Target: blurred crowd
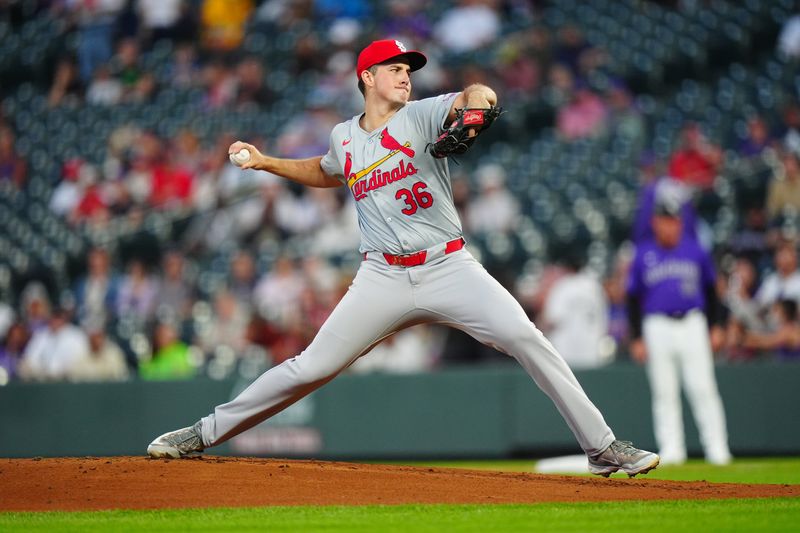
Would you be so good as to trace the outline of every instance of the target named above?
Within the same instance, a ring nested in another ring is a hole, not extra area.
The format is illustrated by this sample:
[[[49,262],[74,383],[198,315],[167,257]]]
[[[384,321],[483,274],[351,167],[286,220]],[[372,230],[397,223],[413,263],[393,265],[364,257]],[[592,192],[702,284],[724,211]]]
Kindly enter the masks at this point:
[[[49,208],[73,226],[97,234],[122,220],[129,229],[123,239],[90,249],[64,293],[55,294],[46,280],[30,280],[13,302],[0,303],[0,380],[69,380],[178,379],[232,368],[243,358],[268,367],[302,351],[346,290],[353,273],[352,265],[336,259],[358,248],[359,236],[353,205],[346,190],[300,189],[268,173],[241,170],[228,164],[227,147],[239,134],[268,153],[300,159],[325,153],[331,127],[360,108],[360,97],[352,76],[357,50],[372,38],[391,36],[426,52],[431,62],[413,78],[418,98],[482,82],[496,88],[503,101],[545,100],[554,110],[553,125],[562,142],[616,135],[640,144],[642,193],[630,241],[645,237],[654,194],[683,194],[689,228],[719,259],[719,293],[726,306],[728,342],[720,358],[735,361],[767,357],[800,358],[800,273],[797,260],[797,238],[783,223],[800,211],[800,106],[786,105],[779,125],[753,115],[738,145],[717,146],[697,124],[687,123],[676,151],[663,161],[648,151],[646,125],[638,100],[622,79],[614,79],[602,91],[586,82],[594,73],[606,70],[615,60],[570,24],[554,29],[535,24],[539,1],[461,0],[431,11],[419,0],[393,0],[380,7],[387,15],[375,19],[376,3],[362,1],[254,0],[56,0],[38,3],[39,12],[57,16],[77,43],[74,54],[58,58],[45,86],[49,107],[145,105],[166,89],[190,90],[195,111],[269,109],[278,97],[270,58],[247,52],[243,45],[252,26],[285,33],[305,28],[283,64],[292,78],[312,73],[317,82],[303,109],[271,134],[219,131],[210,140],[188,127],[167,138],[133,123],[118,127],[108,138],[103,162],[73,157],[60,162]],[[582,250],[555,250],[550,264],[535,273],[502,278],[575,368],[597,367],[626,354],[625,288],[630,249],[623,245],[608,272],[589,271]],[[507,187],[504,167],[488,163],[477,168],[453,167],[453,193],[468,239],[515,233],[522,205]],[[454,333],[428,327],[401,332],[354,365],[354,371],[417,371],[443,364],[501,359],[496,352]],[[742,206],[744,222],[730,242],[713,242],[707,219],[719,202],[715,184],[731,150],[765,179]],[[23,190],[29,167],[15,145],[14,123],[0,116],[0,180]],[[168,212],[185,226],[166,246],[143,221],[151,212]],[[147,71],[141,55],[167,40],[172,46],[166,74]],[[283,247],[273,245],[303,239],[302,253]],[[791,19],[780,46],[792,51]],[[476,59],[490,42],[494,53],[488,62]],[[308,20],[324,21],[325,32],[311,31]],[[531,23],[509,32],[501,31],[511,21]],[[207,261],[219,275],[208,284]]]

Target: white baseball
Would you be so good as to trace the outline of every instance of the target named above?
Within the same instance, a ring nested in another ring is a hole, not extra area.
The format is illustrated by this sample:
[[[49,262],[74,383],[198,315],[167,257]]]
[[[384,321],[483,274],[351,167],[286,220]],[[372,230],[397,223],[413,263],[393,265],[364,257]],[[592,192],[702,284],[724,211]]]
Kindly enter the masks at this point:
[[[250,153],[248,149],[244,148],[239,151],[235,153],[229,154],[229,158],[232,163],[237,166],[241,166],[250,160]]]

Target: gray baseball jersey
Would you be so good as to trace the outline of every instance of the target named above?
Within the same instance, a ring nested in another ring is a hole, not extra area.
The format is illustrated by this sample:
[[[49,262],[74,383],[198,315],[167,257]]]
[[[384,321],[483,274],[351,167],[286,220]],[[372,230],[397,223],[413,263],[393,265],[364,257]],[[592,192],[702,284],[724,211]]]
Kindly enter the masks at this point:
[[[370,133],[360,128],[358,116],[334,127],[329,151],[321,160],[321,169],[346,183],[356,201],[365,257],[350,287],[305,351],[266,372],[231,402],[219,406],[202,421],[202,437],[205,447],[216,445],[266,419],[328,382],[377,343],[399,330],[420,323],[441,323],[460,329],[484,343],[514,357],[556,405],[581,446],[590,456],[606,449],[615,438],[597,408],[589,400],[560,354],[533,324],[515,298],[480,265],[468,251],[460,246],[461,226],[453,204],[446,160],[434,159],[424,147],[438,136],[456,95],[450,94],[409,103],[395,113],[384,126]],[[419,251],[423,261],[402,267],[396,255]]]
[[[362,237],[361,252],[377,251],[395,254],[402,254],[425,249],[461,236],[462,228],[453,202],[447,159],[434,159],[425,150],[426,145],[439,135],[457,93],[410,102],[396,113],[385,125],[371,132],[364,131],[359,124],[360,115],[338,125],[331,131],[329,152],[322,158],[321,166],[326,173],[339,177],[348,186],[355,200]]]

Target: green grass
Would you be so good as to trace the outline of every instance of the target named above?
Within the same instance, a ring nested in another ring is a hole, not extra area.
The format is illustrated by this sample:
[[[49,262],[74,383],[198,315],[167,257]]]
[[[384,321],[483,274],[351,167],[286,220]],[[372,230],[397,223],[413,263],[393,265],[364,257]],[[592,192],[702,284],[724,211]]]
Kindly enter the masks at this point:
[[[643,501],[569,504],[551,503],[524,505],[429,505],[229,508],[138,511],[0,513],[0,532],[26,531],[76,531],[92,533],[99,531],[323,531],[327,532],[374,531],[465,531],[516,532],[520,531],[613,532],[645,531],[649,533],[666,533],[696,531],[721,532],[725,531],[764,532],[797,531],[800,523],[800,498],[771,499]],[[680,467],[664,467],[648,474],[647,478],[752,483],[800,483],[800,458],[741,459],[726,467],[711,467],[700,461],[692,461]],[[460,461],[413,463],[418,465],[520,471],[532,471],[534,461]]]
[[[399,531],[407,532],[430,531],[556,531],[573,532],[596,531],[647,531],[651,533],[682,531],[740,531],[755,532],[796,531],[800,518],[800,499],[761,500],[667,501],[661,502],[515,505],[426,505],[343,507],[291,507],[150,511],[121,511],[62,513],[18,513],[0,514],[0,530],[7,532],[20,531],[78,531],[90,533],[96,531],[293,531]]]
[[[783,484],[800,484],[800,457],[788,458],[758,458],[736,459],[732,464],[723,467],[710,465],[701,460],[691,460],[684,465],[661,466],[641,478],[644,479],[654,479],[692,481],[699,480],[722,483],[760,483]],[[535,460],[510,460],[508,461],[447,461],[425,462],[405,462],[396,464],[420,466],[527,472],[533,472]],[[615,476],[625,477],[622,473]]]

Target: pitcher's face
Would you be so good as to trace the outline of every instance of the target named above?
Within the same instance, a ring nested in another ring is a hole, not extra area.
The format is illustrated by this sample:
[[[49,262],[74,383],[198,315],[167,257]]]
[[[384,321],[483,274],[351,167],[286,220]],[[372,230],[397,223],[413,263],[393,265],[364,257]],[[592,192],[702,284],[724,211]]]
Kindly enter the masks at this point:
[[[374,87],[377,94],[383,99],[394,104],[405,105],[410,98],[411,91],[410,66],[405,62],[400,61],[387,64],[378,65],[374,78]]]

